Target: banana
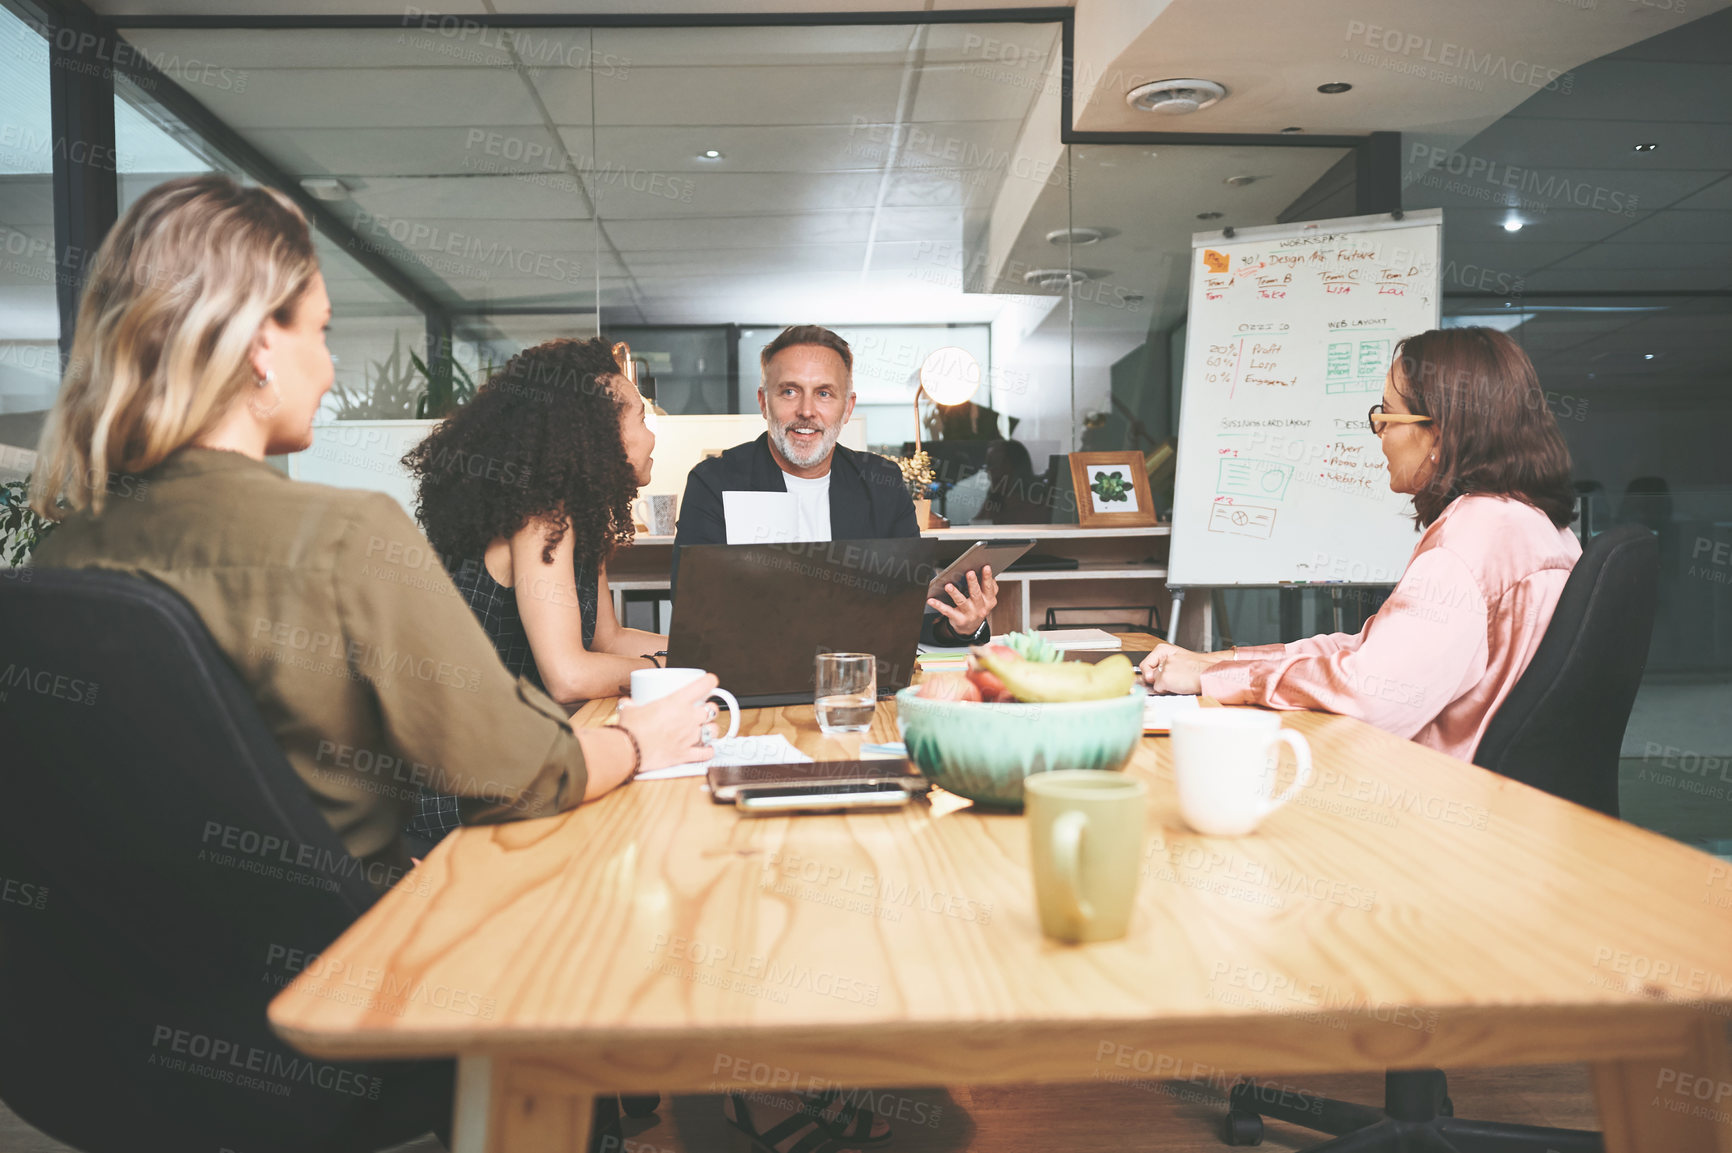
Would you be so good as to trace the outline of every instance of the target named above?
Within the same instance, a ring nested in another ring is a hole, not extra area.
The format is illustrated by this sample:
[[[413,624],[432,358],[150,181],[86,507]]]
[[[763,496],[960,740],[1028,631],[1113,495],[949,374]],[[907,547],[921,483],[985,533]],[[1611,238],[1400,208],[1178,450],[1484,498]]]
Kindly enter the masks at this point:
[[[1071,661],[1048,663],[1009,658],[986,648],[976,647],[972,652],[983,667],[997,676],[1018,700],[1024,702],[1069,702],[1107,699],[1128,694],[1134,682],[1135,669],[1123,654],[1114,654],[1095,664]]]

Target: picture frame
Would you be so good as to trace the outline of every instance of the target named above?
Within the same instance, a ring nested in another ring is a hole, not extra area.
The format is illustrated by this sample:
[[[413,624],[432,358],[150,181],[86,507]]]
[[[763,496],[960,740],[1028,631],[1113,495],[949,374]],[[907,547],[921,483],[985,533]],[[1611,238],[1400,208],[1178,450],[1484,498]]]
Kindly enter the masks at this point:
[[[1068,458],[1073,487],[1076,496],[1079,527],[1143,527],[1156,525],[1158,521],[1149,485],[1144,454],[1138,450],[1116,452],[1070,453]]]

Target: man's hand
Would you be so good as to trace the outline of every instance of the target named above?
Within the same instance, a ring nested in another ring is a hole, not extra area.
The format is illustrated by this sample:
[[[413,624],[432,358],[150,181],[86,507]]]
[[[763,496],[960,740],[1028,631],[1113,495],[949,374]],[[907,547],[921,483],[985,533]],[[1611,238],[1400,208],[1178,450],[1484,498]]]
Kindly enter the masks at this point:
[[[955,603],[948,604],[936,598],[930,598],[927,604],[941,614],[959,639],[965,639],[973,635],[990,614],[997,603],[998,586],[990,566],[983,566],[978,575],[971,570],[967,575],[968,592],[965,596],[954,583],[946,583],[945,590]]]

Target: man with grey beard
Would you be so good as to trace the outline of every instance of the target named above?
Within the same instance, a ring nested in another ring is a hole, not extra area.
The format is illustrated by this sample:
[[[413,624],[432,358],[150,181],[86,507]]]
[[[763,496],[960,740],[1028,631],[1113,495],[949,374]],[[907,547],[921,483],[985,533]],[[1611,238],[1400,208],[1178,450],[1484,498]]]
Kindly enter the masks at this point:
[[[853,411],[852,352],[844,338],[818,325],[787,327],[761,353],[762,382],[757,394],[768,428],[757,440],[734,447],[693,467],[680,505],[672,567],[677,584],[679,549],[688,544],[727,544],[724,491],[789,492],[795,497],[797,541],[877,539],[920,535],[914,507],[898,467],[880,456],[848,449],[836,442]],[[946,586],[950,600],[931,599],[921,639],[944,646],[986,642],[990,615],[996,603],[997,584],[989,567],[969,574],[967,590]]]

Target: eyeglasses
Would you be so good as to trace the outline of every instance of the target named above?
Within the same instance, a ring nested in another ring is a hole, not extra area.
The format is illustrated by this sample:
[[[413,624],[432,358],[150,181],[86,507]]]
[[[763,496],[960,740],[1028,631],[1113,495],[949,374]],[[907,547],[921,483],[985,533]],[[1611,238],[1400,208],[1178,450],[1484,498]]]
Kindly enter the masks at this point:
[[[1382,403],[1371,405],[1368,414],[1368,423],[1372,432],[1379,436],[1383,435],[1388,423],[1422,423],[1431,421],[1431,417],[1422,415],[1385,412]]]

